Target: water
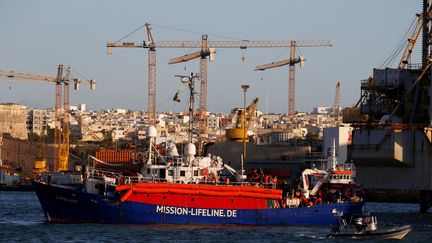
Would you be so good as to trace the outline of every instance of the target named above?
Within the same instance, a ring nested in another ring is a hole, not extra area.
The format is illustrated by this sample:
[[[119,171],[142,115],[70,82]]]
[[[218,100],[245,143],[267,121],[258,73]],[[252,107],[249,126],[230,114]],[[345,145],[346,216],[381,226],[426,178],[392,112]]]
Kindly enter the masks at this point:
[[[46,223],[38,200],[34,192],[0,192],[0,242],[261,242],[348,242],[344,239],[329,239],[325,237],[330,231],[329,227],[303,227],[281,226],[182,226],[160,225],[113,225],[91,224],[62,224]],[[414,204],[399,204],[369,203],[368,207],[372,214],[378,217],[379,227],[389,227],[406,224],[411,224],[414,230],[401,242],[432,242],[432,214],[423,215],[419,213],[419,206]]]

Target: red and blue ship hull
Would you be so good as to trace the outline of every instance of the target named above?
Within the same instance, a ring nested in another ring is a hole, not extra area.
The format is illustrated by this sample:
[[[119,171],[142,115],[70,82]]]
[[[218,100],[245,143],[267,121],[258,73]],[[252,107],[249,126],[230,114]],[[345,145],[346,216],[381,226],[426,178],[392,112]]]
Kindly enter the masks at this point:
[[[352,214],[360,214],[363,210],[364,202],[354,203],[317,204],[311,207],[283,208],[272,208],[272,200],[260,198],[234,197],[217,197],[197,195],[190,195],[159,193],[130,193],[124,201],[115,197],[85,192],[81,186],[74,187],[57,185],[52,185],[42,182],[32,181],[33,186],[38,197],[47,220],[51,222],[74,223],[107,223],[130,224],[219,224],[270,225],[335,225],[339,223],[339,215],[349,218]]]

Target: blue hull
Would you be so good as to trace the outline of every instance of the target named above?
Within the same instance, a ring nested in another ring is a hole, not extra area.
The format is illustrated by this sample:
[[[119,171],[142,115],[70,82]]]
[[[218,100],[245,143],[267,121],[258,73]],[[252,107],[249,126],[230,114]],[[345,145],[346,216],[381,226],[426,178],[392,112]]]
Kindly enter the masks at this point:
[[[181,207],[174,207],[126,201],[124,203],[120,203],[111,198],[100,195],[83,192],[79,186],[75,188],[50,185],[38,182],[32,182],[46,217],[49,222],[54,222],[75,223],[79,222],[86,223],[108,223],[131,224],[233,224],[256,225],[330,225],[339,223],[339,218],[334,211],[343,212],[343,217],[349,217],[354,214],[358,214],[362,213],[364,203],[354,203],[322,204],[307,208],[263,209],[208,209]]]

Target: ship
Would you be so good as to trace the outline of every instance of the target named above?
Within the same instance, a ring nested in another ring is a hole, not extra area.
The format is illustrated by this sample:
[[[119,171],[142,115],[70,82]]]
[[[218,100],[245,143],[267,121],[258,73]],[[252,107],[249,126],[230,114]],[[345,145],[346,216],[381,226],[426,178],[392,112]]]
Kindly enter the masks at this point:
[[[182,76],[182,82],[188,86],[190,91],[189,108],[189,140],[180,156],[175,144],[167,142],[165,154],[160,153],[156,143],[158,133],[157,128],[151,125],[147,127],[148,147],[145,151],[134,158],[133,162],[142,168],[137,172],[131,173],[109,169],[109,166],[118,166],[90,155],[80,172],[76,173],[60,172],[45,174],[38,180],[33,180],[32,183],[48,222],[71,223],[155,224],[258,225],[327,225],[338,224],[341,217],[347,217],[364,212],[365,202],[356,197],[322,200],[324,196],[321,192],[326,188],[326,193],[336,193],[352,184],[354,178],[341,182],[339,177],[338,188],[332,188],[332,170],[320,171],[312,168],[302,175],[303,181],[301,187],[295,191],[289,192],[273,183],[263,180],[263,176],[255,174],[249,178],[242,167],[239,172],[231,167],[217,155],[195,156],[197,151],[191,136],[193,129],[194,75]],[[106,166],[94,166],[102,164]]]
[[[180,157],[173,146],[169,146],[165,155],[160,155],[155,147],[156,127],[149,126],[148,131],[150,142],[141,171],[135,175],[123,175],[117,172],[93,167],[94,163],[108,163],[91,156],[85,170],[79,173],[51,173],[31,182],[34,188],[48,222],[71,223],[155,224],[206,224],[229,225],[233,224],[248,225],[334,225],[339,223],[340,217],[347,217],[364,212],[365,201],[341,200],[304,205],[300,205],[300,198],[294,198],[294,193],[287,197],[281,189],[274,186],[249,180],[243,171],[238,172],[225,163],[217,156],[194,157],[196,150],[193,143],[187,144],[184,155]],[[329,190],[337,190],[331,187],[336,184],[338,188],[351,188],[353,182],[346,177],[341,178],[334,183],[335,175],[343,175],[340,169],[325,171],[309,169],[302,176],[301,197],[309,200],[317,195],[324,186]],[[298,199],[297,205],[292,203],[294,199]]]

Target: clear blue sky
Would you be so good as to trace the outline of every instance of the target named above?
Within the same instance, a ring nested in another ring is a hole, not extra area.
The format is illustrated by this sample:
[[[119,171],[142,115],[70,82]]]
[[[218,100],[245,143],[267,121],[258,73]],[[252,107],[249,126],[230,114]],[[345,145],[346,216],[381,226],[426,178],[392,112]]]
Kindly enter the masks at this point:
[[[81,0],[67,1],[43,0],[0,0],[0,69],[22,71],[55,76],[57,64],[69,65],[78,72],[75,77],[97,80],[97,91],[90,91],[87,86],[78,91],[71,91],[71,104],[86,103],[89,109],[122,108],[137,110],[147,110],[147,49],[114,49],[113,55],[106,55],[106,41],[115,41],[147,22],[154,24],[153,33],[155,40],[199,40],[202,32],[209,34],[210,41],[224,39],[216,36],[255,40],[289,40],[330,39],[334,46],[323,48],[302,48],[299,52],[307,58],[304,68],[296,67],[296,111],[310,111],[317,106],[333,106],[336,82],[341,82],[341,106],[349,106],[356,103],[360,95],[360,80],[365,79],[372,74],[372,69],[381,65],[386,57],[399,42],[413,20],[416,12],[421,12],[422,1],[392,0],[366,0],[360,1],[338,0],[282,0],[278,1],[248,0],[222,0],[216,1],[198,0],[168,1],[164,0],[144,1]],[[287,112],[288,76],[288,66],[261,72],[252,71],[255,66],[289,57],[289,49],[218,49],[215,62],[208,65],[208,109],[212,111],[226,111],[243,103],[241,84],[249,83],[248,104],[254,96],[262,99],[258,109],[264,111],[282,113]],[[180,85],[180,80],[173,75],[184,75],[199,71],[197,59],[186,64],[167,65],[168,59],[193,51],[183,49],[173,50],[159,49],[157,55],[157,110],[186,110],[186,101],[180,104],[172,102],[172,97]],[[54,85],[12,81],[0,81],[0,103],[9,102],[20,103],[30,107],[51,108],[54,103]],[[143,28],[125,40],[139,42],[147,38]],[[160,26],[168,26],[192,31],[184,32],[171,30]]]

